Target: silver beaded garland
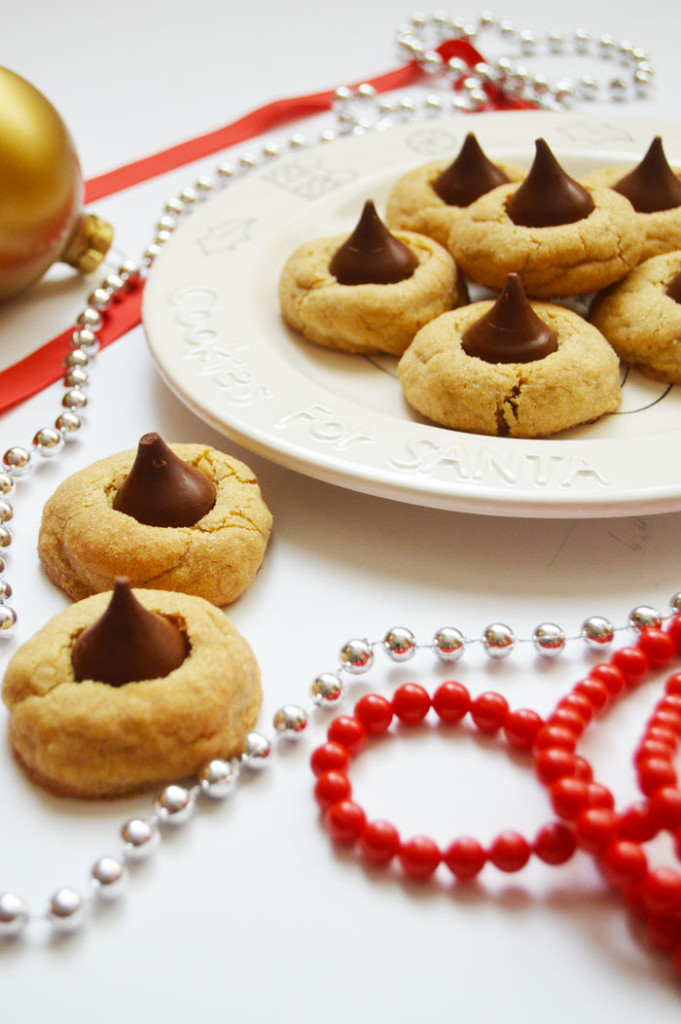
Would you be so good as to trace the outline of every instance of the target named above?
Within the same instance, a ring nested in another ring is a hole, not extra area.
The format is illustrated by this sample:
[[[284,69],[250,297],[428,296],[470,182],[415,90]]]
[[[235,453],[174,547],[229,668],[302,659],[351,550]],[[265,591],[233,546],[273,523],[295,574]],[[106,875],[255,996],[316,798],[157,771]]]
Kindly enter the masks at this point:
[[[286,704],[275,712],[273,719],[273,724],[277,735],[281,736],[287,739],[299,739],[306,728],[308,723],[307,715],[304,709],[296,705],[290,704]]]
[[[55,932],[62,934],[70,933],[80,928],[83,923],[85,904],[80,894],[74,889],[67,887],[62,887],[54,893],[49,902],[47,916]]]
[[[238,778],[238,770],[231,762],[219,759],[212,759],[202,770],[199,776],[199,785],[202,794],[213,800],[222,800],[234,791]]]
[[[322,673],[314,679],[311,688],[311,694],[314,701],[317,705],[324,707],[335,707],[342,701],[345,695],[345,688],[342,679],[336,673]]]
[[[160,834],[155,823],[139,818],[132,818],[121,827],[121,835],[124,845],[124,855],[128,861],[138,861],[148,858],[160,841]]]
[[[638,631],[648,628],[660,628],[662,624],[662,617],[659,611],[652,607],[644,604],[633,609],[629,616],[628,622],[630,626]]]
[[[452,627],[443,627],[436,632],[433,639],[433,647],[440,660],[446,662],[456,662],[461,658],[464,652],[465,642],[463,634],[458,630]]]
[[[601,648],[610,644],[614,638],[614,628],[611,622],[605,618],[598,616],[592,616],[584,621],[581,628],[581,635],[588,646],[595,649]]]
[[[28,912],[25,902],[19,897],[11,893],[0,893],[0,938],[17,938],[25,928],[28,922]]]
[[[514,633],[509,627],[502,623],[493,623],[486,627],[482,636],[482,641],[485,651],[490,658],[497,659],[501,659],[507,657],[515,647],[516,639]]]
[[[127,871],[125,865],[116,858],[109,856],[100,857],[93,866],[91,874],[94,890],[98,898],[104,901],[110,901],[120,897],[127,881]]]
[[[243,764],[250,769],[260,770],[265,767],[268,762],[272,752],[271,745],[267,737],[260,733],[256,732],[250,732],[246,738],[242,759]]]
[[[394,627],[385,634],[383,640],[383,644],[388,655],[393,660],[399,662],[407,661],[413,657],[416,652],[416,641],[413,633],[408,629],[401,627]]]
[[[163,789],[155,799],[155,810],[161,824],[179,825],[185,823],[191,816],[194,810],[195,800],[195,794],[193,790],[176,784],[171,784]]]
[[[555,657],[562,652],[566,643],[566,637],[564,632],[561,627],[553,623],[542,623],[536,627],[531,638],[537,651],[544,657]]]
[[[340,651],[340,660],[342,668],[348,672],[354,674],[359,674],[365,672],[373,665],[374,658],[372,646],[367,639],[352,639],[347,642]]]

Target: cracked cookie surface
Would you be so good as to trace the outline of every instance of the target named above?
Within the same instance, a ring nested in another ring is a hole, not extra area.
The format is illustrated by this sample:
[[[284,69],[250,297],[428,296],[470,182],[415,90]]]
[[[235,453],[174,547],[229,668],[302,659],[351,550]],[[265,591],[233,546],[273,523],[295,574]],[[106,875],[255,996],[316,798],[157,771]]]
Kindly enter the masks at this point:
[[[2,696],[10,712],[9,736],[15,755],[33,780],[56,794],[83,797],[115,797],[195,774],[209,760],[237,755],[257,719],[262,697],[259,668],[250,646],[221,611],[202,599],[164,591],[137,590],[134,595],[147,609],[165,616],[187,635],[190,651],[182,664],[164,677],[115,686],[89,679],[76,682],[70,654],[77,636],[102,616],[111,595],[99,594],[67,607],[17,650],[8,664],[2,686]]]
[[[558,349],[544,358],[526,363],[491,363],[464,353],[461,342],[462,336],[470,326],[491,309],[493,301],[484,301],[444,314],[421,330],[398,364],[399,377],[406,399],[412,407],[432,421],[449,428],[482,434],[525,438],[547,436],[616,410],[621,402],[618,358],[599,332],[576,314],[553,303],[533,302],[531,307],[555,332]]]
[[[448,246],[462,272],[476,283],[498,290],[502,288],[509,272],[518,272],[527,296],[548,299],[578,295],[598,290],[622,278],[639,260],[643,242],[643,228],[628,200],[607,188],[589,187],[595,206],[588,216],[571,223],[548,227],[532,228],[514,224],[506,210],[506,204],[519,186],[512,183],[494,189],[463,210],[451,231]]]
[[[345,235],[317,239],[300,246],[286,261],[279,281],[279,300],[284,321],[310,341],[323,346],[352,353],[377,352],[401,355],[421,327],[442,313],[468,300],[466,289],[451,255],[433,239],[411,232],[395,232],[395,237],[407,244],[418,260],[418,265],[411,276],[394,284],[341,285],[329,270],[330,259],[346,239]]]
[[[621,358],[652,379],[681,384],[681,304],[666,294],[669,284],[681,270],[681,249],[650,258],[631,271],[625,279],[596,297],[589,314],[590,320],[604,335]]]
[[[130,516],[113,508],[114,497],[128,474],[136,457],[135,449],[120,453],[88,466],[63,482],[45,504],[38,541],[38,554],[48,577],[74,601],[113,587],[115,576],[127,575],[132,586],[178,591],[199,596],[221,606],[233,602],[251,584],[262,562],[272,526],[272,517],[252,471],[243,463],[207,445],[175,444],[170,446],[178,456],[207,476],[216,487],[216,502],[211,510],[190,527],[162,527],[143,525]]]

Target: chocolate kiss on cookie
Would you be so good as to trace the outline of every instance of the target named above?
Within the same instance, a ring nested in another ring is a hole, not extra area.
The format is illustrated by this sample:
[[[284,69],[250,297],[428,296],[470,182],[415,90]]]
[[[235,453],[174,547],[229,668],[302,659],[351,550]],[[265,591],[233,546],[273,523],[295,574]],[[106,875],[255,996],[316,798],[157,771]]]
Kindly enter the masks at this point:
[[[164,677],[182,664],[190,648],[186,637],[170,620],[145,608],[134,595],[126,578],[117,578],[111,599],[103,615],[79,635],[72,648],[71,661],[77,681],[93,680],[115,686],[121,686],[127,683]]]
[[[136,457],[130,472],[114,498],[113,508],[130,516],[142,524],[160,527],[187,527],[197,522],[214,506],[216,498],[215,488],[211,481],[199,471],[179,458],[157,433],[147,433],[140,439]]]
[[[488,363],[527,363],[544,358],[557,349],[557,341],[553,331],[533,310],[526,296],[519,276],[512,272],[507,278],[504,288],[489,311],[471,325],[464,333],[461,340],[463,350],[467,355],[476,357]]]
[[[468,206],[482,195],[500,185],[509,182],[506,174],[488,158],[480,146],[474,132],[467,135],[458,155],[452,163],[442,171],[432,184],[433,190],[446,204],[459,207]]]
[[[612,186],[614,190],[623,195],[628,199],[638,213],[651,213],[675,208],[681,206],[681,182],[668,163],[664,151],[661,137],[656,135],[643,159],[632,171]]]
[[[681,303],[681,269],[670,282],[666,291],[667,296],[668,296],[678,303]]]
[[[376,284],[388,284],[395,283],[410,277],[418,264],[418,260],[410,248],[390,233],[378,215],[373,201],[369,200],[365,204],[359,221],[353,232],[334,254],[329,265],[329,270],[341,285]]]
[[[538,228],[572,223],[588,216],[594,208],[594,202],[588,190],[568,175],[558,162],[545,140],[540,138],[535,141],[535,158],[527,176],[507,202],[506,211],[513,223],[519,226]]]

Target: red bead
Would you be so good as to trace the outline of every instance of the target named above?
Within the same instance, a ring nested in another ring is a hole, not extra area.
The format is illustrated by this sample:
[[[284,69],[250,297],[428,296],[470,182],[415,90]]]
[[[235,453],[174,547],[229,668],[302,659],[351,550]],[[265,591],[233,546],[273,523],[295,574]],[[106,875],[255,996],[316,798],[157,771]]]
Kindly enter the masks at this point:
[[[644,651],[637,647],[625,647],[613,653],[610,661],[623,673],[627,687],[633,687],[640,683],[649,668],[649,661]]]
[[[406,683],[399,687],[393,695],[392,706],[394,714],[405,724],[417,724],[425,718],[431,706],[430,694],[424,688],[414,683]]]
[[[587,678],[578,682],[573,688],[573,692],[585,696],[592,704],[596,712],[604,710],[610,700],[610,693],[605,683],[593,678]]]
[[[623,691],[625,684],[625,679],[623,673],[614,665],[606,663],[602,663],[593,667],[589,672],[589,676],[604,683],[612,697],[618,696]]]
[[[650,725],[655,726],[661,726],[669,729],[675,733],[677,737],[681,736],[681,714],[675,711],[662,708],[657,708],[650,720]]]
[[[650,807],[648,801],[641,801],[633,804],[620,815],[620,836],[624,839],[630,839],[639,842],[646,842],[653,838],[659,830],[652,818]]]
[[[618,838],[619,826],[619,816],[613,809],[604,807],[589,807],[578,814],[574,820],[575,833],[580,847],[590,852],[597,852],[605,848]]]
[[[323,772],[332,770],[343,771],[348,767],[350,760],[349,754],[347,748],[337,743],[331,742],[327,742],[315,750],[312,754],[310,760],[312,769],[315,775],[319,775]]]
[[[657,790],[665,786],[676,786],[677,778],[673,765],[669,760],[660,758],[652,758],[638,762],[638,780],[640,789],[644,794],[649,796]]]
[[[660,701],[657,706],[661,709],[667,709],[672,710],[681,715],[681,694],[666,693],[664,697]]]
[[[509,873],[518,871],[525,866],[531,856],[531,849],[527,841],[518,833],[511,831],[505,831],[494,839],[488,851],[488,858],[498,869]]]
[[[647,860],[644,852],[640,844],[633,841],[620,839],[609,845],[602,854],[601,867],[608,881],[617,888],[624,888],[643,879],[647,871]]]
[[[637,646],[645,653],[652,668],[657,669],[664,667],[671,661],[675,653],[675,642],[668,633],[660,629],[652,628],[647,628],[641,631],[637,641]]]
[[[647,909],[653,912],[663,913],[676,912],[681,908],[681,875],[673,868],[661,867],[651,870],[647,875],[643,884],[643,896]]]
[[[477,728],[482,732],[489,734],[496,733],[502,726],[510,708],[505,698],[500,694],[492,692],[484,692],[471,703],[470,714]]]
[[[517,750],[531,750],[537,732],[543,724],[543,719],[535,712],[528,709],[519,709],[507,713],[503,723],[503,730],[508,743]]]
[[[350,716],[340,716],[331,723],[327,732],[328,740],[339,744],[345,747],[354,756],[361,751],[366,741],[366,730],[359,720]]]
[[[389,727],[392,721],[393,713],[390,702],[383,697],[376,694],[367,694],[358,700],[354,708],[354,716],[362,723],[368,735],[378,735],[384,733]]]
[[[558,703],[556,710],[566,708],[575,712],[581,716],[586,726],[592,720],[594,713],[594,708],[590,701],[582,695],[571,692]]]
[[[538,833],[533,844],[533,851],[540,860],[551,865],[560,865],[569,860],[575,851],[576,847],[575,837],[571,828],[562,823],[554,822],[543,826]]]
[[[665,692],[669,695],[676,695],[681,696],[681,673],[673,673],[667,680],[665,686]],[[673,621],[679,623],[679,629],[680,641],[681,639],[681,616],[679,616]],[[681,647],[677,647],[677,653],[681,653]]]
[[[538,731],[532,748],[536,751],[549,748],[559,748],[571,752],[575,750],[576,744],[576,736],[569,730],[556,725],[544,725]]]
[[[612,792],[603,785],[589,781],[588,788],[589,807],[615,808],[615,801]]]
[[[359,805],[349,800],[342,800],[333,804],[327,809],[324,820],[326,828],[334,841],[343,844],[352,844],[358,839],[364,828],[366,823],[365,813]]]
[[[671,622],[667,628],[667,632],[672,640],[677,654],[681,654],[681,615],[677,615]]]
[[[564,707],[559,707],[550,715],[546,721],[546,725],[555,725],[573,732],[575,736],[580,736],[586,727],[586,724],[582,716],[572,709]]]
[[[399,858],[404,870],[410,877],[421,879],[430,877],[441,862],[442,856],[437,844],[430,838],[423,836],[417,836],[401,844],[399,851]]]
[[[400,838],[397,829],[391,824],[385,821],[378,820],[366,824],[359,838],[359,847],[363,857],[368,861],[375,864],[385,865],[396,855],[400,847]]]
[[[593,769],[587,760],[578,755],[575,758],[575,769],[574,773],[575,777],[590,782],[593,780]]]
[[[537,776],[544,785],[548,785],[560,778],[574,776],[576,757],[571,752],[557,747],[539,750],[535,756],[534,765]]]
[[[550,799],[555,812],[560,817],[570,820],[589,805],[589,788],[591,784],[583,780],[572,777],[565,777],[557,780],[550,787]]]
[[[678,746],[678,738],[674,732],[666,726],[658,725],[649,725],[646,730],[645,736],[647,740],[654,740],[664,744],[668,747],[671,754],[674,754]]]
[[[432,697],[432,706],[441,720],[446,723],[455,724],[463,718],[470,708],[471,699],[468,690],[460,683],[453,681],[447,681],[440,685]]]
[[[675,786],[663,786],[655,791],[650,797],[649,804],[651,820],[660,828],[674,830],[681,827],[681,790]]]
[[[321,773],[317,779],[314,789],[315,798],[319,806],[324,810],[338,801],[349,799],[352,792],[351,783],[346,775],[339,771],[332,770]]]
[[[634,755],[634,763],[638,765],[638,762],[648,760],[654,758],[658,758],[671,760],[673,756],[673,751],[668,744],[656,740],[646,739],[637,748]]]
[[[459,879],[469,879],[475,877],[483,867],[486,862],[487,856],[485,850],[477,840],[471,837],[464,836],[454,840],[445,851],[443,855],[443,861],[455,877]]]

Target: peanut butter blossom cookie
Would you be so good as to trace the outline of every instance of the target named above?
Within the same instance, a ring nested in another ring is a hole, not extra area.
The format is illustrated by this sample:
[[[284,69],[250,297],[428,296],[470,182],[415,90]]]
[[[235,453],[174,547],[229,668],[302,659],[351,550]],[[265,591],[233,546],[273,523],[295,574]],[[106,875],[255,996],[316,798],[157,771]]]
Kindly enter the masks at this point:
[[[272,516],[262,497],[255,475],[245,464],[210,447],[196,444],[167,445],[156,433],[142,436],[137,451],[127,451],[102,460],[69,477],[45,504],[38,541],[38,553],[48,577],[74,600],[111,588],[116,577],[125,573],[133,586],[180,591],[205,598],[218,606],[231,603],[251,584],[262,562],[272,526]]]
[[[442,426],[483,434],[526,438],[546,436],[615,411],[621,402],[618,358],[599,331],[576,314],[560,306],[543,302],[529,304],[518,276],[511,274],[497,300],[480,302],[446,313],[423,328],[399,361],[398,371],[405,397],[413,409]]]
[[[463,210],[451,230],[448,245],[460,269],[471,281],[498,290],[503,288],[507,275],[512,272],[520,274],[527,295],[540,298],[566,297],[596,291],[620,279],[638,262],[643,244],[643,229],[628,199],[608,188],[585,186],[572,179],[559,164],[546,142],[539,138],[532,167],[523,182],[498,186]]]
[[[431,161],[403,175],[394,186],[389,197],[386,210],[386,223],[390,228],[414,231],[430,236],[446,247],[452,229],[462,209],[499,185],[519,180],[526,174],[523,169],[512,164],[492,162],[483,151],[474,133],[468,133],[457,157],[448,165],[442,160]]]
[[[251,648],[221,611],[200,598],[157,590],[131,590],[126,579],[118,579],[111,594],[99,594],[71,605],[25,643],[10,660],[2,685],[2,697],[10,711],[9,738],[16,757],[33,781],[60,795],[94,798],[115,797],[195,774],[211,759],[239,755],[247,734],[255,725],[261,702],[260,672]]]
[[[279,300],[284,321],[309,340],[323,346],[348,352],[384,352],[400,356],[422,325],[443,312],[468,300],[465,286],[449,253],[433,239],[411,232],[390,233],[378,215],[373,202],[368,201],[352,234],[318,239],[302,245],[287,260],[279,281]]]
[[[643,374],[654,379],[681,385],[681,250],[649,258],[629,273],[624,280],[597,296],[590,311],[590,320],[604,335],[622,360],[637,367]]]
[[[681,168],[670,166],[667,160],[661,136],[656,136],[639,164],[627,167],[608,167],[596,170],[581,180],[591,185],[608,186],[625,197],[631,202],[644,233],[644,241],[641,256],[642,260],[681,248]]]

